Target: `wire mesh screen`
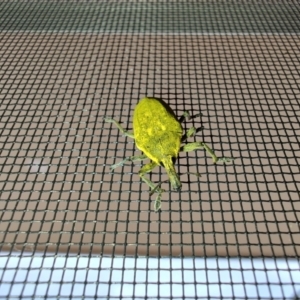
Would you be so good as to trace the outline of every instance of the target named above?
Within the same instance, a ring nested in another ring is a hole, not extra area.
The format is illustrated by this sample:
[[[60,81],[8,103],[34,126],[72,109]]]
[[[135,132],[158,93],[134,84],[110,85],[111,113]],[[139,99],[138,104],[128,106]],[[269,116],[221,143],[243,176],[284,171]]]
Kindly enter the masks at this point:
[[[29,2],[0,2],[0,5],[0,215],[0,299],[62,298],[109,299],[160,299],[296,299],[300,289],[300,195],[299,175],[300,97],[300,7],[298,1],[173,1]],[[203,141],[212,147],[217,155],[236,158],[231,164],[213,164],[210,157],[202,150],[180,154],[176,166],[183,187],[180,192],[171,191],[164,168],[158,166],[148,175],[154,183],[163,182],[162,209],[157,214],[153,209],[154,195],[150,196],[148,187],[137,175],[144,162],[126,163],[113,171],[109,167],[129,156],[140,154],[131,138],[126,137],[112,124],[104,122],[104,117],[114,117],[125,129],[132,130],[133,111],[138,101],[145,96],[161,98],[170,105],[179,118],[185,111],[202,116],[183,123],[185,131],[191,127],[202,128],[190,141]],[[190,173],[201,173],[200,178]]]

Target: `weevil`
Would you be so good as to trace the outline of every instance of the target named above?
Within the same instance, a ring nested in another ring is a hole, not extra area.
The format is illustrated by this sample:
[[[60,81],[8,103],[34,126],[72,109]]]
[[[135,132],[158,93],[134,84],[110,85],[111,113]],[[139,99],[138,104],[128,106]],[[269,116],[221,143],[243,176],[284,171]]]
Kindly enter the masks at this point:
[[[121,166],[126,162],[142,160],[149,158],[150,162],[142,167],[139,172],[139,176],[151,189],[151,194],[158,192],[154,205],[154,210],[158,212],[161,208],[161,194],[166,191],[160,188],[160,184],[156,184],[144,176],[153,170],[156,166],[160,166],[164,167],[168,175],[172,189],[178,191],[180,190],[182,185],[179,177],[174,167],[174,164],[178,156],[180,151],[187,152],[199,149],[205,149],[212,158],[214,163],[221,162],[226,163],[234,160],[234,158],[226,157],[217,157],[212,149],[208,145],[203,142],[192,142],[182,145],[187,138],[192,136],[197,132],[194,127],[190,128],[184,136],[180,120],[178,121],[173,111],[167,103],[160,99],[156,98],[144,97],[138,103],[135,108],[133,118],[133,133],[126,131],[115,119],[107,117],[103,118],[107,122],[114,123],[117,127],[124,135],[134,139],[137,147],[144,154],[137,156],[131,156],[126,158],[118,163],[111,166],[111,170]],[[181,119],[188,119],[190,114],[186,111]]]

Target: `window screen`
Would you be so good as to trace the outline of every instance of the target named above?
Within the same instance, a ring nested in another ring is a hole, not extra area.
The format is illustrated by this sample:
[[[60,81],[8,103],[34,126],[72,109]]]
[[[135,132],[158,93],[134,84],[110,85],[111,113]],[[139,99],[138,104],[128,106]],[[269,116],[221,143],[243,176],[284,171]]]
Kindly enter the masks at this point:
[[[7,299],[84,299],[298,299],[300,288],[300,195],[299,175],[300,67],[300,8],[297,1],[6,1],[0,4],[0,299]],[[127,130],[132,131],[133,110],[140,99],[146,96],[160,98],[169,104],[178,118],[186,111],[199,116],[183,122],[183,129],[197,128],[197,134],[187,140],[207,143],[219,156],[234,157],[234,163],[214,165],[209,155],[202,150],[180,153],[175,166],[182,184],[181,192],[172,191],[164,167],[157,167],[148,175],[154,183],[162,182],[162,210],[157,213],[152,209],[156,195],[150,195],[148,186],[140,179],[138,172],[147,161],[128,162],[112,171],[109,167],[127,157],[142,154],[134,145],[134,140],[124,136],[113,124],[104,122],[104,117],[113,117]]]

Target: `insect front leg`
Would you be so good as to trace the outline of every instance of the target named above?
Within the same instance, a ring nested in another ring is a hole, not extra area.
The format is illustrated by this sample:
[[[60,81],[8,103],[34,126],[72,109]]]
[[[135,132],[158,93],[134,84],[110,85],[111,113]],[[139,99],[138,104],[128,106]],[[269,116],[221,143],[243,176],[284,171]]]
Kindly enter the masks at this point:
[[[191,142],[193,143],[189,143],[181,147],[180,151],[189,152],[189,151],[193,151],[199,149],[205,149],[208,154],[212,157],[214,163],[221,162],[230,162],[234,160],[234,158],[224,157],[220,157],[222,158],[217,157],[214,152],[208,145],[203,142]]]
[[[139,170],[139,175],[144,182],[152,189],[150,190],[155,190],[155,192],[158,192],[158,195],[156,199],[155,198],[154,209],[157,212],[161,207],[161,197],[162,193],[166,190],[164,190],[160,188],[149,179],[144,176],[146,174],[150,172],[157,166],[158,166],[155,162],[151,162],[148,164],[144,165],[140,171]]]
[[[122,133],[123,134],[126,136],[131,137],[129,138],[134,138],[134,134],[127,131],[121,126],[119,122],[118,123],[115,119],[108,117],[104,117],[104,120],[109,123],[114,123],[115,125]]]

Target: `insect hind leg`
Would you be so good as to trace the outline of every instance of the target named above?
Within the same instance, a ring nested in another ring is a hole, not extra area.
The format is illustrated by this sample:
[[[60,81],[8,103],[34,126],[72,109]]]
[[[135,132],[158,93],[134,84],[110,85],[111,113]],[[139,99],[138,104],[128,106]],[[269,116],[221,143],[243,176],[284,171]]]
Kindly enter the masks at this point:
[[[118,163],[111,166],[110,168],[113,170],[120,166],[122,166],[128,161],[132,161],[130,162],[136,161],[140,161],[145,159],[148,157],[145,155],[142,155],[138,156],[131,156],[127,157],[123,160]]]

